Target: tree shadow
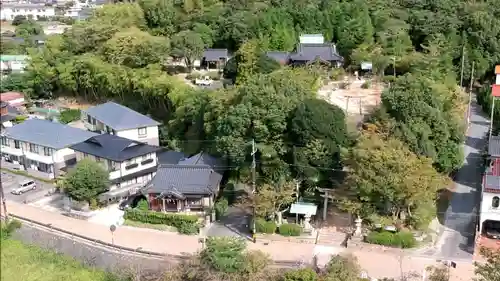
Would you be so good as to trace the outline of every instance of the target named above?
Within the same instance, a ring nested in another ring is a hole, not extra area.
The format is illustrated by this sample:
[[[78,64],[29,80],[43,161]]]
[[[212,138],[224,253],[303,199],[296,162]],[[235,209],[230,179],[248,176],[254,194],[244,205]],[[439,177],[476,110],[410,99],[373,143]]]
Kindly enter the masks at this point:
[[[486,143],[484,138],[479,138],[467,136],[465,141],[465,145],[470,147],[479,151],[482,151],[485,147]]]

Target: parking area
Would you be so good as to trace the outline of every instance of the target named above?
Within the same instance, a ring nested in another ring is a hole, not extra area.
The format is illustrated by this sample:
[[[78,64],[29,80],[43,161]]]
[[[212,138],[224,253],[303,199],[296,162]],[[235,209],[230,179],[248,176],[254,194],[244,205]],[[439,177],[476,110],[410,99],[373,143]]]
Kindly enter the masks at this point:
[[[31,203],[38,200],[45,198],[48,194],[54,190],[54,185],[36,180],[35,179],[36,186],[36,190],[31,190],[19,195],[12,194],[13,190],[19,187],[19,183],[20,183],[26,180],[32,180],[32,179],[21,175],[13,174],[2,171],[0,180],[2,181],[4,192],[6,199],[20,203]]]

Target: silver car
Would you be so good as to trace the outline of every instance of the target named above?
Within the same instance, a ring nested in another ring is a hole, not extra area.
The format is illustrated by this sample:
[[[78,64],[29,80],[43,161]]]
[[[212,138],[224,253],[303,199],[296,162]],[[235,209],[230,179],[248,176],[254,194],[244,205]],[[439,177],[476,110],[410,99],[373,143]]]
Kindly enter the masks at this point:
[[[28,191],[37,189],[36,188],[36,183],[32,180],[27,180],[20,183],[18,188],[15,188],[11,193],[16,195],[20,195]]]

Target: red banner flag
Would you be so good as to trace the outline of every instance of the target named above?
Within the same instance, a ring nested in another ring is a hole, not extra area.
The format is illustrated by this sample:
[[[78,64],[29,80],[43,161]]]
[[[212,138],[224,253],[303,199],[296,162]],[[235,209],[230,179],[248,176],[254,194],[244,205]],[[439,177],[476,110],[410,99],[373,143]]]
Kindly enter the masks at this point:
[[[492,96],[495,97],[500,97],[500,85],[492,85]]]

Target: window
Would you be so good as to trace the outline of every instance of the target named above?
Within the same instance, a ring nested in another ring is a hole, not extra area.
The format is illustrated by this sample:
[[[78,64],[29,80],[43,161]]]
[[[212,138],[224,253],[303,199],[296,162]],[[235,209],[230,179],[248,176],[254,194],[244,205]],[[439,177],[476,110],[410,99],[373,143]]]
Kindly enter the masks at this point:
[[[110,160],[107,160],[107,163],[109,171],[114,171],[118,170],[119,165],[117,165],[119,164],[115,162]]]
[[[89,155],[87,153],[83,153],[83,157],[86,158],[88,158]]]
[[[14,141],[14,145],[16,149],[20,149],[21,148],[20,141],[16,140]]]
[[[492,207],[494,208],[498,208],[500,205],[500,198],[498,196],[494,196],[496,197],[493,197],[492,202]]]
[[[6,137],[2,137],[1,140],[1,144],[5,146],[9,146],[9,142],[7,138]]]
[[[30,143],[29,146],[29,151],[33,153],[39,153],[39,149],[37,145],[33,144]]]
[[[147,136],[147,128],[145,127],[141,127],[143,128],[138,128],[138,134],[140,137],[144,137]]]
[[[142,156],[142,161],[147,160],[153,157],[152,156],[151,154],[147,154]]]
[[[87,122],[90,124],[92,124],[92,119],[90,115],[87,115]]]
[[[53,152],[54,151],[50,148],[46,147],[44,147],[44,155],[47,156],[52,156]]]

